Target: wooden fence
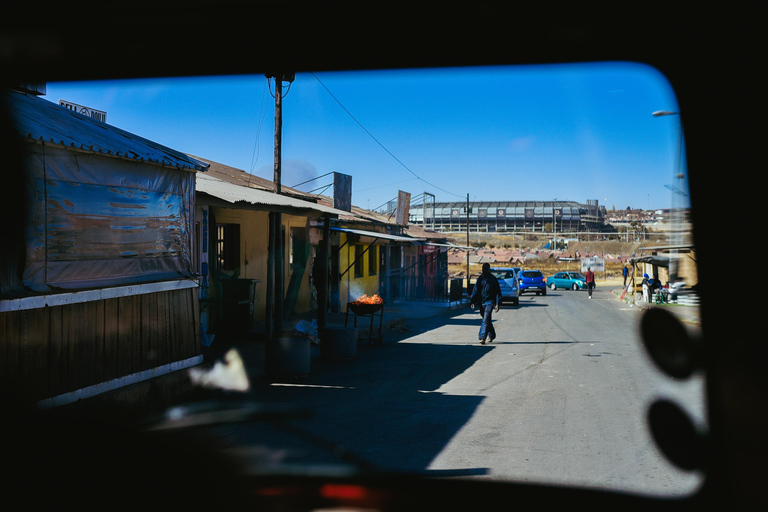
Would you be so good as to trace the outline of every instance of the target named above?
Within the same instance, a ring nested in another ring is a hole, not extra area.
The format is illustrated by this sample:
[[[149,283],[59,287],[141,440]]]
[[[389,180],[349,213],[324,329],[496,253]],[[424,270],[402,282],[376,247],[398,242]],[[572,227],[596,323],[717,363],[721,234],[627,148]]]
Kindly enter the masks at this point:
[[[28,401],[39,401],[200,355],[201,351],[197,288],[187,288],[78,303],[0,313],[0,386],[9,395]]]

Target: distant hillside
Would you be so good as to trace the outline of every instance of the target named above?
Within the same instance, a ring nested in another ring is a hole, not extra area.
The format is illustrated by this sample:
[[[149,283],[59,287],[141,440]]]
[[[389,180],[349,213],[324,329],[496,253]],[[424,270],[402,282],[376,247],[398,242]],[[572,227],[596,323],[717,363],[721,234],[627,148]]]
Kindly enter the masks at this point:
[[[533,234],[521,236],[481,233],[470,233],[469,244],[474,247],[522,249],[531,250],[540,249],[551,242],[551,238]],[[638,248],[666,243],[660,236],[660,240],[649,240],[638,242],[624,242],[613,240],[605,240],[570,242],[567,249],[562,249],[563,252],[572,253],[578,251],[583,254],[588,253],[607,253],[613,255],[629,255],[638,252]],[[455,244],[463,246],[467,245],[466,236],[455,236],[453,240]]]

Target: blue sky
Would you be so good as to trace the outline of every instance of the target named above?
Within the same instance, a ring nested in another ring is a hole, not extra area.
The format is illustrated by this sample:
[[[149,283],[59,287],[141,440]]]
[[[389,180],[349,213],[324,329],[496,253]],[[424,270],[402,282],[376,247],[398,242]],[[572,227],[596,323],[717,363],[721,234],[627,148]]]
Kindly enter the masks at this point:
[[[334,171],[352,176],[353,204],[374,209],[405,190],[416,203],[424,191],[434,194],[437,201],[496,200],[596,200],[610,208],[667,208],[671,202],[671,189],[678,159],[680,116],[652,117],[652,111],[678,109],[674,93],[660,72],[638,63],[595,64],[394,71],[297,73],[294,83],[284,86],[282,148],[282,185],[292,186]],[[274,165],[274,84],[261,75],[230,77],[48,84],[46,99],[55,102],[62,99],[108,112],[106,122],[172,148],[248,171],[272,180]],[[331,184],[332,176],[326,176],[298,188],[309,190]]]

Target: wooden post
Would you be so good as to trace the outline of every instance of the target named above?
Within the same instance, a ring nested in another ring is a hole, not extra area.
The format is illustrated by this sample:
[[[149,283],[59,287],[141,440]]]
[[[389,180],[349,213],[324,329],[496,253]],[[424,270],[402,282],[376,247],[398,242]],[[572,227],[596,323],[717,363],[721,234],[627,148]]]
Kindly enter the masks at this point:
[[[284,257],[284,238],[282,232],[282,218],[281,213],[273,212],[274,222],[274,240],[273,250],[274,272],[274,282],[268,293],[272,295],[272,306],[274,310],[274,330],[278,335],[282,335],[282,324],[284,305],[284,282],[285,278]],[[274,174],[275,192],[281,195],[281,143],[282,121],[282,81],[292,81],[295,75],[282,72],[277,72],[266,76],[275,78],[275,133],[274,156]]]
[[[266,300],[265,323],[266,328],[265,332],[267,339],[272,339],[274,332],[274,283],[275,267],[274,263],[275,259],[274,254],[276,240],[274,216],[275,214],[270,212],[268,218],[268,233],[269,239],[268,248],[267,271],[267,287]]]
[[[330,239],[330,217],[327,215],[324,219],[322,240],[320,241],[318,258],[320,263],[318,270],[319,276],[314,276],[320,284],[318,296],[318,328],[325,328],[327,324],[328,294],[329,288],[329,281],[328,277],[329,273]]]

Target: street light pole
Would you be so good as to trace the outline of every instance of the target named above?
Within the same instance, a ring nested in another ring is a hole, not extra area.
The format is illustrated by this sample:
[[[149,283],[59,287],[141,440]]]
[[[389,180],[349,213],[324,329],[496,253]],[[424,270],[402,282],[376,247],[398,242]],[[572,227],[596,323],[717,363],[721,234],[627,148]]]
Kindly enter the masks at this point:
[[[679,244],[679,230],[683,227],[679,219],[680,214],[675,207],[677,193],[674,189],[680,189],[676,185],[672,187],[671,208],[670,212],[672,216],[670,220],[672,233],[669,266],[669,283],[671,284],[675,282],[678,276],[677,247]],[[651,113],[652,117],[660,117],[677,115],[679,120],[679,140],[677,148],[677,157],[675,163],[675,172],[673,178],[673,184],[678,180],[682,179],[683,175],[681,171],[682,164],[683,129],[681,115],[678,111],[658,110]]]
[[[470,234],[469,223],[469,192],[467,195],[467,205],[466,218],[467,222],[466,229],[466,243],[468,248],[470,247]],[[467,258],[466,262],[467,270],[467,292],[469,297],[470,272],[470,253],[469,248],[467,251]]]
[[[556,198],[553,198],[553,239],[554,249],[552,250],[556,251],[557,249],[556,232],[556,212],[557,214],[556,205]]]

